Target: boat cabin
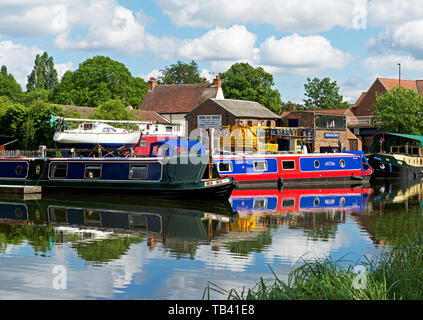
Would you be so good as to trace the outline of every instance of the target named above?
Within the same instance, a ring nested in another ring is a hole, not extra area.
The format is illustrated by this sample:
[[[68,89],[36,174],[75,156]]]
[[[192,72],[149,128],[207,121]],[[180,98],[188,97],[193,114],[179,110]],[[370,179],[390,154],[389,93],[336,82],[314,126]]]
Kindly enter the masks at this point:
[[[410,156],[423,157],[423,136],[391,133],[384,132],[375,135],[369,148],[368,153],[384,153],[401,154]]]

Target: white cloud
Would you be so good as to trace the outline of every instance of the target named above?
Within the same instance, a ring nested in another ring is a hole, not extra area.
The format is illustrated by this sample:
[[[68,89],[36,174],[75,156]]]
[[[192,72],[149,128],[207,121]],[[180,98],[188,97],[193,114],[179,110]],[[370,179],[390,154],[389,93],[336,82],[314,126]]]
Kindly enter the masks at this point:
[[[151,77],[156,78],[156,79],[163,75],[162,74],[160,70],[154,69],[156,70],[153,70],[147,74],[142,74],[138,76],[140,77],[146,81],[149,81]]]
[[[59,82],[65,72],[68,71],[73,71],[74,69],[73,63],[71,62],[66,62],[68,63],[56,64],[55,63],[55,68],[58,73],[58,74]]]
[[[8,72],[12,74],[18,83],[25,89],[27,82],[27,77],[31,71],[34,64],[35,58],[37,54],[41,54],[44,52],[36,46],[28,47],[20,44],[16,44],[11,41],[7,40],[8,41],[0,41],[0,64],[7,66]]]
[[[386,52],[386,50],[407,52],[419,57],[423,57],[423,20],[414,20],[416,21],[411,21],[387,30],[385,32],[381,33],[375,38],[370,39],[368,42],[368,47],[378,52]]]
[[[368,22],[373,25],[380,26],[388,28],[399,26],[409,21],[421,19],[423,15],[423,0],[403,1],[405,0],[372,0],[368,5]]]
[[[363,64],[368,71],[372,73],[376,76],[383,75],[386,77],[398,76],[398,68],[397,64],[400,63],[403,69],[415,72],[423,72],[423,60],[419,60],[409,55],[401,55],[403,56],[391,54],[387,55],[378,55],[370,57],[364,60]]]
[[[64,31],[68,28],[68,22],[67,7],[59,1],[55,2],[50,1],[29,1],[5,2],[0,3],[0,12],[2,12],[2,18],[0,21],[0,34],[7,36],[38,36],[38,37],[57,34]]]
[[[269,67],[278,73],[286,73],[305,74],[311,71],[330,69],[340,69],[346,66],[352,57],[350,53],[345,53],[341,50],[333,47],[329,40],[321,36],[307,36],[303,37],[295,34],[277,40],[274,36],[270,37],[263,42],[260,47],[260,63]]]
[[[322,31],[328,30],[335,26],[339,26],[347,28],[353,28],[355,16],[357,13],[357,4],[363,3],[363,0],[334,1],[330,0],[287,0],[283,1],[277,0],[262,1],[250,0],[234,0],[230,1],[222,0],[199,0],[195,1],[187,0],[159,0],[158,2],[164,13],[170,17],[174,24],[178,26],[210,27],[217,26],[226,26],[238,23],[268,24],[273,25],[278,29],[287,32],[299,32],[316,33]]]
[[[218,27],[208,32],[199,38],[181,41],[181,45],[178,47],[177,54],[183,58],[198,60],[218,60],[249,59],[253,61],[256,59],[257,49],[254,47],[257,37],[256,35],[248,31],[246,27],[241,25],[235,25],[228,28],[220,28]]]

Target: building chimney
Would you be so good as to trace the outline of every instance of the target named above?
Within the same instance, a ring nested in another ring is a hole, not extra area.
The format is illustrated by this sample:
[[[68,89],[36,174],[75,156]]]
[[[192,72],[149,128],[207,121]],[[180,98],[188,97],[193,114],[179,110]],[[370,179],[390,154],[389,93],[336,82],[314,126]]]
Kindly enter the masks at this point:
[[[213,81],[213,86],[216,87],[221,88],[221,80],[219,75],[217,75],[215,79]]]
[[[157,85],[158,87],[158,84],[156,78],[153,77],[152,76],[148,82],[148,91],[152,91]]]

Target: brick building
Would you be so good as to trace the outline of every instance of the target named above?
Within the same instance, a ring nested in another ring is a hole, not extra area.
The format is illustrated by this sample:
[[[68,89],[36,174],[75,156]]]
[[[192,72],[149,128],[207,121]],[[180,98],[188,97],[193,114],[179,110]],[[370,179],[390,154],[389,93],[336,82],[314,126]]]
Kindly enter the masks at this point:
[[[145,111],[153,111],[159,114],[173,124],[178,124],[180,128],[179,136],[188,137],[188,128],[185,116],[205,100],[212,98],[224,99],[220,77],[216,76],[212,83],[186,84],[181,84],[163,85],[159,84],[155,78],[150,78],[148,85],[148,90],[141,104],[139,109]]]
[[[377,78],[370,87],[367,92],[363,92],[352,107],[351,109],[356,118],[347,125],[353,131],[355,135],[359,137],[362,142],[364,151],[366,151],[369,146],[373,136],[375,133],[380,132],[372,122],[373,115],[371,109],[372,105],[376,102],[376,97],[396,87],[400,86],[404,88],[413,90],[423,96],[423,80],[413,80],[382,78]]]
[[[313,142],[307,146],[309,151],[314,152],[330,152],[346,150],[349,151],[362,150],[362,146],[361,142],[347,127],[347,123],[351,117],[355,118],[350,109],[335,109],[333,110],[310,110],[296,111],[298,110],[284,112],[281,116],[282,119],[280,123],[281,127],[295,127],[312,128],[314,133]]]
[[[277,121],[280,117],[259,103],[251,101],[228,99],[208,99],[203,102],[185,116],[188,124],[188,129],[190,133],[195,129],[199,128],[199,120],[201,121],[201,116],[214,116],[219,121],[221,126],[245,125],[252,126],[269,126],[274,127]]]

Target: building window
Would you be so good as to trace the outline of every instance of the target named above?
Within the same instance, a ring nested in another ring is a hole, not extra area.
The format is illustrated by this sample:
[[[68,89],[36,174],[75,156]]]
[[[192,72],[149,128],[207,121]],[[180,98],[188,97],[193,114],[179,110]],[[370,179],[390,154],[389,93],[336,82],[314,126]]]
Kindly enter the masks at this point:
[[[254,170],[257,171],[267,171],[267,162],[265,161],[254,161]]]
[[[288,127],[297,127],[299,126],[298,121],[298,119],[288,119]]]
[[[222,162],[218,164],[218,166],[219,170],[217,170],[221,173],[232,172],[232,162]]]
[[[68,165],[67,163],[53,163],[52,166],[51,173],[51,177],[54,178],[65,178],[67,177]]]
[[[147,174],[148,170],[147,165],[130,165],[129,175],[129,179],[136,179],[143,180],[147,179]]]
[[[295,162],[294,160],[291,160],[287,161],[282,161],[282,168],[285,170],[294,170],[295,168]]]
[[[101,168],[102,168],[101,164],[99,165],[86,165],[85,168],[85,172],[84,177],[88,179],[100,179],[101,175]]]
[[[344,116],[324,115],[316,115],[315,118],[315,125],[316,129],[330,129],[345,130],[346,128],[346,117]]]

